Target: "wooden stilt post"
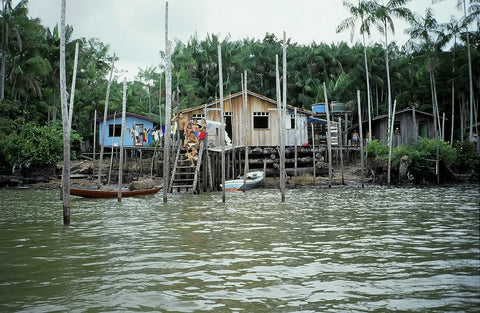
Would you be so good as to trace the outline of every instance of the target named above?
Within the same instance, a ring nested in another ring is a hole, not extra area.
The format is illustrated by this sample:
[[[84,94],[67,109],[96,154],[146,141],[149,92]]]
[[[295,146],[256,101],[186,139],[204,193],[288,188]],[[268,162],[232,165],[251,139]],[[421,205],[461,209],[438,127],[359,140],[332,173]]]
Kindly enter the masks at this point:
[[[359,125],[359,129],[360,135],[359,133],[360,139],[359,137],[360,144],[361,164],[361,184],[363,188],[364,186],[364,151],[363,138],[364,140],[363,133],[362,116],[361,107],[360,94],[360,90],[357,90],[358,111]]]
[[[312,121],[311,125],[312,139],[312,149],[313,167],[313,184],[317,183],[316,182],[316,166],[315,149],[315,142],[314,125]]]
[[[64,151],[63,155],[62,186],[61,198],[63,203],[63,219],[64,225],[70,225],[70,197],[69,193],[70,187],[70,129],[68,108],[66,90],[66,77],[65,44],[66,46],[65,30],[66,0],[62,0],[61,5],[60,43],[60,85],[61,97],[62,113],[63,135],[63,145]]]
[[[110,71],[110,75],[107,87],[106,97],[104,107],[104,114],[102,132],[102,142],[100,147],[100,151],[98,171],[98,183],[97,181],[98,186],[101,186],[102,182],[101,183],[102,173],[103,157],[105,141],[107,121],[108,107],[110,91],[113,73],[114,67],[115,57],[116,59],[115,53],[113,56],[112,63]]]
[[[454,80],[452,80],[452,85],[451,92],[452,96],[451,115],[451,131],[450,142],[450,146],[453,147],[454,128],[455,107],[455,90],[454,86],[455,86]]]
[[[276,55],[276,79],[277,101],[277,111],[279,122],[279,157],[280,161],[279,168],[279,172],[281,199],[283,203],[285,200],[285,172],[284,168],[285,164],[284,151],[282,147],[283,145],[283,133],[282,126],[283,118],[282,120],[283,111],[281,101],[280,79],[279,72],[279,68],[278,55]]]
[[[294,140],[295,145],[294,158],[294,169],[295,183],[295,187],[297,187],[298,181],[297,169],[298,163],[297,165],[298,157],[298,143],[297,139],[298,135],[297,130],[298,129],[297,124],[297,107],[295,107],[294,110],[295,128],[294,133],[295,131]]]
[[[388,186],[390,186],[391,178],[391,161],[392,149],[393,129],[394,121],[395,117],[396,103],[396,98],[393,105],[393,110],[392,114],[390,127],[389,132],[389,145],[388,143],[389,149],[388,165],[387,174],[387,182]]]
[[[339,132],[338,139],[339,137],[340,155],[341,173],[341,184],[343,185],[345,184],[344,179],[344,170],[343,151],[343,144],[342,123],[342,119],[343,118],[339,117],[339,125],[338,130],[339,128]]]
[[[94,127],[93,144],[93,153],[92,158],[93,164],[95,164],[96,156],[96,139],[97,121],[97,110],[95,110],[94,113]]]
[[[123,93],[122,110],[121,137],[120,150],[119,167],[118,188],[118,202],[120,202],[122,197],[123,174],[123,170],[124,150],[123,152],[124,144],[124,133],[126,113],[126,98],[127,84],[126,79],[124,79],[123,84]]]
[[[165,93],[166,91],[165,108],[165,123],[164,146],[164,151],[163,174],[163,202],[167,202],[167,195],[169,190],[170,162],[171,128],[171,66],[170,43],[168,37],[168,0],[165,7],[165,56],[166,70],[165,74],[166,78]]]
[[[223,84],[222,61],[221,46],[219,43],[218,48],[218,57],[219,79],[220,105],[220,119],[221,125],[220,130],[221,152],[221,159],[222,157],[221,164],[222,168],[221,172],[222,176],[222,202],[225,203],[225,132],[224,113]]]
[[[285,200],[285,142],[285,119],[284,121],[286,111],[287,99],[286,100],[287,94],[287,61],[286,54],[287,54],[286,50],[287,46],[286,39],[286,33],[284,30],[283,35],[283,67],[282,75],[283,77],[283,103],[282,110],[279,112],[281,117],[280,120],[281,138],[280,136],[281,141],[280,148],[280,157],[281,179],[280,181],[281,185],[282,195],[282,199],[281,199],[284,204]]]
[[[247,72],[245,69],[243,77],[242,78],[243,96],[244,106],[244,113],[245,135],[245,146],[244,169],[243,174],[244,180],[243,184],[244,188],[243,190],[245,193],[246,189],[246,184],[247,174],[249,170],[248,159],[249,126],[248,103],[248,95],[247,82],[248,84],[247,76]],[[266,177],[266,173],[264,173],[264,177]]]
[[[324,92],[325,104],[327,119],[327,138],[328,154],[329,174],[329,187],[331,187],[332,183],[332,157],[331,136],[331,132],[330,117],[327,92],[326,87],[325,81],[323,84]]]

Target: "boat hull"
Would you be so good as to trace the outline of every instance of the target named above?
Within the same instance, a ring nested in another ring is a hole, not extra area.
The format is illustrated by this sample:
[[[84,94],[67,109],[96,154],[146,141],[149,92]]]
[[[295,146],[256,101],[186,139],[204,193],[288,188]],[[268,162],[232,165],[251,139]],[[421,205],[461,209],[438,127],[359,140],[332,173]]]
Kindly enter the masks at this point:
[[[98,190],[88,189],[74,188],[70,188],[70,195],[79,196],[89,198],[113,198],[118,197],[118,190]],[[153,194],[161,190],[163,187],[156,187],[156,188],[141,190],[127,190],[129,189],[122,190],[122,197],[128,197],[144,195],[149,194]]]
[[[246,181],[242,178],[237,179],[233,180],[229,180],[225,182],[225,191],[241,191],[250,189],[254,188],[260,184],[263,181],[264,177],[264,173],[262,172],[251,172],[249,173],[248,173]],[[243,185],[245,181],[246,185]]]

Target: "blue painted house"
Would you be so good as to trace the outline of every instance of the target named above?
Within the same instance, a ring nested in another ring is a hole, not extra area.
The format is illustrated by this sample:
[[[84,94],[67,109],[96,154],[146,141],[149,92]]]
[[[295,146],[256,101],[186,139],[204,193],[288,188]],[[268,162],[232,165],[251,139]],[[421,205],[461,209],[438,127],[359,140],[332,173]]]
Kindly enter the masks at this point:
[[[124,143],[124,147],[136,147],[149,146],[151,143],[155,134],[154,127],[154,120],[144,116],[127,112],[125,122]],[[121,142],[121,135],[122,113],[118,113],[107,116],[107,125],[105,135],[105,147],[120,146]],[[99,143],[102,144],[103,134],[103,118],[99,123]]]

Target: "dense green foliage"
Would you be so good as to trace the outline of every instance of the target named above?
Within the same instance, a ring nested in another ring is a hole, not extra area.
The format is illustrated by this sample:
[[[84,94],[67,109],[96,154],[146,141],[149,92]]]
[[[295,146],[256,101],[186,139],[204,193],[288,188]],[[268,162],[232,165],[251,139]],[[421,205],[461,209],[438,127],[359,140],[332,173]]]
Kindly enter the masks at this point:
[[[40,127],[60,119],[59,64],[59,37],[57,28],[49,29],[43,26],[39,19],[28,18],[28,0],[22,0],[13,8],[11,0],[5,0],[1,14],[2,35],[0,46],[5,67],[4,88],[4,99],[1,103],[0,145],[21,133],[16,130],[24,129],[27,121]],[[420,110],[432,113],[432,100],[431,79],[434,72],[439,111],[449,117],[455,109],[455,139],[462,139],[467,126],[469,83],[465,21],[456,21],[443,25],[435,24],[432,12],[427,12],[426,17],[412,20],[411,41],[401,48],[392,40],[387,47],[393,98],[397,99],[397,111],[415,102]],[[247,71],[249,90],[276,99],[275,82],[275,55],[282,55],[282,41],[268,32],[262,40],[250,39],[231,41],[228,37],[222,40],[212,34],[203,39],[193,36],[185,43],[177,41],[172,55],[173,69],[172,78],[174,111],[212,101],[218,94],[218,74],[217,45],[222,44],[224,95],[241,91],[241,74]],[[342,42],[333,44],[317,43],[302,45],[288,40],[287,55],[287,103],[309,110],[312,104],[324,101],[323,84],[325,82],[329,100],[347,103],[347,109],[354,111],[352,115],[356,120],[356,90],[361,90],[362,103],[366,103],[366,83],[363,56],[364,46],[358,42],[352,45]],[[113,57],[108,45],[91,38],[74,38],[74,29],[68,25],[66,33],[67,87],[71,84],[75,44],[80,43],[80,50],[72,127],[86,140],[92,140],[94,113],[103,113],[109,67]],[[164,68],[147,66],[140,70],[135,80],[128,83],[127,110],[159,120],[164,108]],[[373,111],[374,116],[387,112],[387,84],[385,58],[386,52],[382,42],[366,46]],[[121,111],[122,83],[115,79],[112,85],[109,103],[109,113]],[[473,64],[480,64],[480,39],[478,27],[470,27],[469,36]],[[479,66],[473,66],[474,87],[480,84]],[[478,1],[471,1],[471,15],[478,14]],[[26,164],[39,158],[24,158],[11,164]],[[374,20],[381,21],[380,16],[366,22],[375,25]],[[452,86],[454,82],[454,105],[452,109]],[[445,41],[436,40],[439,33]],[[478,88],[475,97],[478,101]]]
[[[51,122],[44,126],[40,126],[33,122],[24,124],[19,130],[17,136],[10,136],[3,140],[0,154],[9,165],[13,168],[28,168],[32,166],[54,165],[63,158],[63,135],[62,125],[58,122]],[[74,131],[72,131],[71,141],[78,141],[82,138]]]
[[[443,166],[459,173],[478,173],[480,170],[480,155],[475,149],[474,143],[459,142],[453,147],[444,141],[424,138],[420,140],[417,145],[405,145],[392,148],[392,167],[397,173],[401,161],[401,157],[407,156],[409,175],[411,180],[419,181],[426,180],[435,181],[435,162],[437,159],[437,148],[438,150],[438,159]],[[367,144],[367,152],[369,157],[375,159],[388,160],[388,146],[383,144],[377,140],[373,140]]]

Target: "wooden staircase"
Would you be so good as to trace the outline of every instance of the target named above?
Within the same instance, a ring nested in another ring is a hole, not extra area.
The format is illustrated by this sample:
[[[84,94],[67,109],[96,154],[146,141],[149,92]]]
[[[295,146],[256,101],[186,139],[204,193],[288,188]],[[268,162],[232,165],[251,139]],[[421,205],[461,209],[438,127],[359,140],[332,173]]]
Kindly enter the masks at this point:
[[[199,190],[198,186],[203,153],[204,149],[204,145],[203,140],[200,144],[200,148],[198,154],[198,158],[194,167],[191,166],[185,155],[186,151],[183,145],[181,143],[177,150],[175,161],[171,174],[171,178],[168,191],[171,192],[176,189],[180,193],[183,189],[186,193],[189,191],[194,194],[198,192]]]

